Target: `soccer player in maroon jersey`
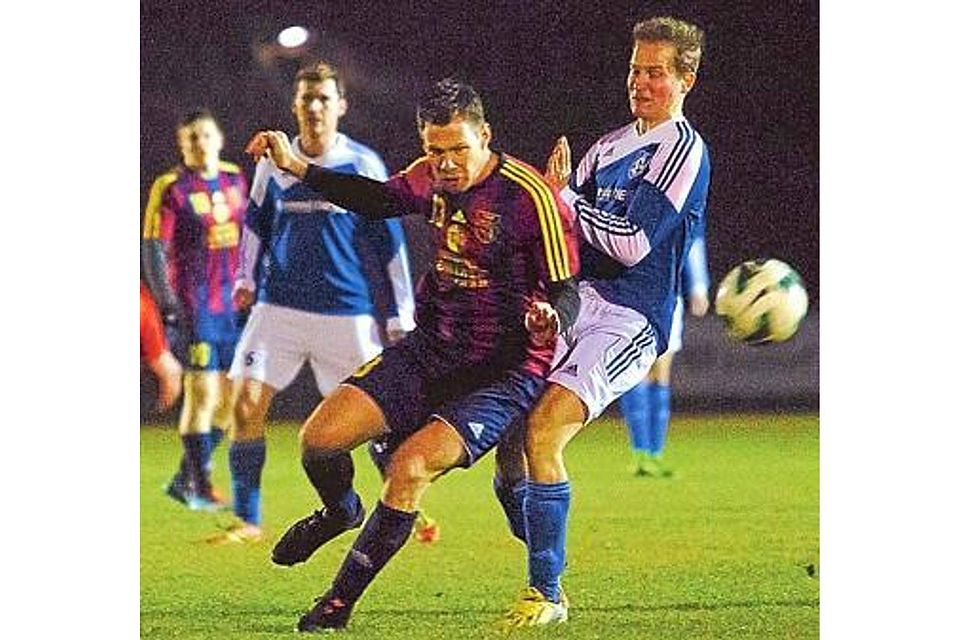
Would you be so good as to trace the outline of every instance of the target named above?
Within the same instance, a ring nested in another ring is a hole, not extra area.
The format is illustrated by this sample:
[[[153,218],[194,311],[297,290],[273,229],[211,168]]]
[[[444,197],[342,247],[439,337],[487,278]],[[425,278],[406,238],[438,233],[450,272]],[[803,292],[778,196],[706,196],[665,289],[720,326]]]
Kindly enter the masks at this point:
[[[418,106],[418,125],[425,155],[385,183],[310,166],[294,154],[283,132],[261,132],[251,143],[252,150],[269,153],[277,165],[301,178],[336,204],[372,217],[422,215],[428,220],[436,249],[431,268],[420,283],[417,299],[417,329],[358,370],[319,405],[301,429],[302,462],[325,507],[291,526],[274,548],[273,561],[287,566],[303,561],[328,540],[363,523],[364,509],[352,487],[353,467],[348,451],[371,438],[388,436],[397,446],[388,465],[382,496],[328,590],[299,622],[300,631],[344,628],[355,603],[376,575],[408,539],[422,494],[433,481],[454,467],[469,467],[496,445],[506,428],[530,409],[543,387],[559,332],[570,326],[580,304],[573,279],[580,265],[571,214],[536,169],[490,147],[491,129],[484,116],[481,98],[470,86],[448,79],[435,84]]]
[[[179,426],[184,452],[179,470],[166,489],[167,494],[195,510],[217,510],[225,506],[214,492],[209,479],[209,462],[213,449],[233,420],[233,394],[226,373],[230,366],[240,330],[238,310],[231,298],[233,278],[239,259],[239,240],[247,203],[247,183],[238,165],[219,160],[224,136],[213,114],[204,109],[186,115],[177,126],[177,139],[183,162],[154,180],[144,217],[142,249],[144,275],[166,324],[173,325],[187,344],[186,373],[184,377],[184,399]]]

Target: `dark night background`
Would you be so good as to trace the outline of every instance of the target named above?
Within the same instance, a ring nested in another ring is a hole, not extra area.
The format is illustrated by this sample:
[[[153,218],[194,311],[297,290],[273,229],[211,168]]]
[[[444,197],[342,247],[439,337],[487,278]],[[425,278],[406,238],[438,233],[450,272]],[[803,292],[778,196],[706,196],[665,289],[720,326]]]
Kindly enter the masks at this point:
[[[270,126],[296,132],[290,106],[292,76],[303,60],[276,58],[264,61],[262,43],[269,43],[282,28],[298,23],[316,30],[319,36],[309,47],[308,58],[323,57],[342,67],[351,106],[340,128],[381,152],[391,171],[402,168],[420,152],[414,119],[415,97],[423,86],[451,74],[473,84],[483,95],[496,146],[541,167],[556,135],[568,134],[576,162],[599,135],[630,120],[624,83],[635,19],[668,13],[695,22],[706,30],[707,46],[695,89],[686,100],[685,113],[710,146],[713,169],[708,216],[708,249],[714,286],[735,263],[754,257],[777,257],[794,265],[806,281],[814,306],[819,298],[819,8],[815,1],[776,2],[488,2],[478,3],[390,2],[141,2],[141,213],[153,177],[178,160],[172,131],[180,114],[203,105],[217,113],[228,137],[223,157],[240,162],[252,178],[252,163],[240,155],[244,142],[255,129]],[[411,225],[415,264],[425,250]]]

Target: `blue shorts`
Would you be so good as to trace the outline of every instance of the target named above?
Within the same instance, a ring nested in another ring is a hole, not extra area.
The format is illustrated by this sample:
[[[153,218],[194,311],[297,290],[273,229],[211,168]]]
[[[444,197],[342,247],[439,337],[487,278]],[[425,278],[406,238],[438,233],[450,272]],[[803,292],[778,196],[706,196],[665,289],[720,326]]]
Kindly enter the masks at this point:
[[[381,355],[361,367],[345,383],[358,387],[373,398],[385,415],[390,433],[376,444],[385,453],[392,452],[400,443],[435,417],[447,422],[459,433],[466,447],[467,459],[461,466],[469,467],[495,446],[502,435],[512,423],[523,418],[532,408],[547,383],[541,376],[516,369],[500,369],[471,366],[441,366],[419,352],[416,341],[408,338],[385,349]]]
[[[183,320],[180,324],[166,327],[166,334],[171,350],[187,371],[226,372],[230,369],[242,327],[238,314],[229,313],[202,317],[192,322]]]

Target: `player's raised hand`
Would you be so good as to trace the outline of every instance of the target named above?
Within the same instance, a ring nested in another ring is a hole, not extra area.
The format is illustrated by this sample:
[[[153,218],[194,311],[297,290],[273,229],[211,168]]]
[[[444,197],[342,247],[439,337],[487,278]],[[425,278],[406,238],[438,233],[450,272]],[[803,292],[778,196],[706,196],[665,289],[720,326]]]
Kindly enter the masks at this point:
[[[571,156],[569,144],[566,136],[561,135],[556,141],[547,161],[546,168],[544,176],[549,184],[559,190],[565,186],[571,172]]]
[[[534,301],[525,313],[524,325],[531,337],[532,342],[537,346],[544,346],[555,340],[560,328],[559,315],[550,303],[542,301]]]
[[[282,131],[267,130],[256,133],[246,147],[246,151],[258,159],[263,156],[270,158],[279,168],[301,177],[306,173],[307,163],[297,156],[286,133]]]

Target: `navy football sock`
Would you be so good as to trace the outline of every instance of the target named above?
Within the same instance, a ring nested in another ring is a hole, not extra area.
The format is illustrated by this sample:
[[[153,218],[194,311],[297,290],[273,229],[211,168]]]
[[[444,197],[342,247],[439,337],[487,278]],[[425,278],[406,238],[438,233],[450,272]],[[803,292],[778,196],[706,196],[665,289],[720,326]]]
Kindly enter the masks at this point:
[[[543,484],[528,482],[524,509],[527,523],[529,579],[530,585],[537,588],[546,598],[553,602],[559,602],[559,580],[565,566],[565,552],[567,519],[571,498],[571,487],[568,481],[552,484]]]
[[[417,513],[410,513],[393,509],[378,501],[376,508],[368,519],[343,562],[332,586],[331,593],[347,603],[355,603],[378,573],[406,542],[413,528]]]
[[[181,467],[188,482],[193,490],[199,493],[206,493],[210,488],[209,480],[205,465],[210,456],[210,441],[209,434],[182,434],[181,438],[184,450],[184,458],[181,463]]]
[[[217,426],[212,426],[210,433],[210,445],[211,453],[216,450],[216,449],[223,439],[226,432],[221,428]]]
[[[671,415],[671,389],[670,385],[652,384],[650,388],[651,410],[651,441],[650,451],[655,455],[660,455],[664,448]]]
[[[265,440],[261,438],[256,440],[231,442],[228,454],[232,483],[234,513],[242,520],[247,523],[259,526],[261,522],[260,494],[262,471],[265,465]]]
[[[643,381],[619,397],[619,405],[630,434],[631,445],[634,451],[652,452],[652,444],[648,425],[650,419],[651,405],[651,385]]]
[[[498,476],[494,474],[493,483],[495,493],[505,513],[509,527],[514,536],[526,543],[526,528],[523,510],[523,504],[525,499],[527,487],[527,479],[522,479],[511,485],[507,484]]]
[[[322,502],[330,514],[349,521],[356,519],[361,509],[360,499],[353,489],[354,468],[351,453],[342,453],[331,456],[326,456],[306,448],[301,457],[302,465],[311,483],[316,490]]]

